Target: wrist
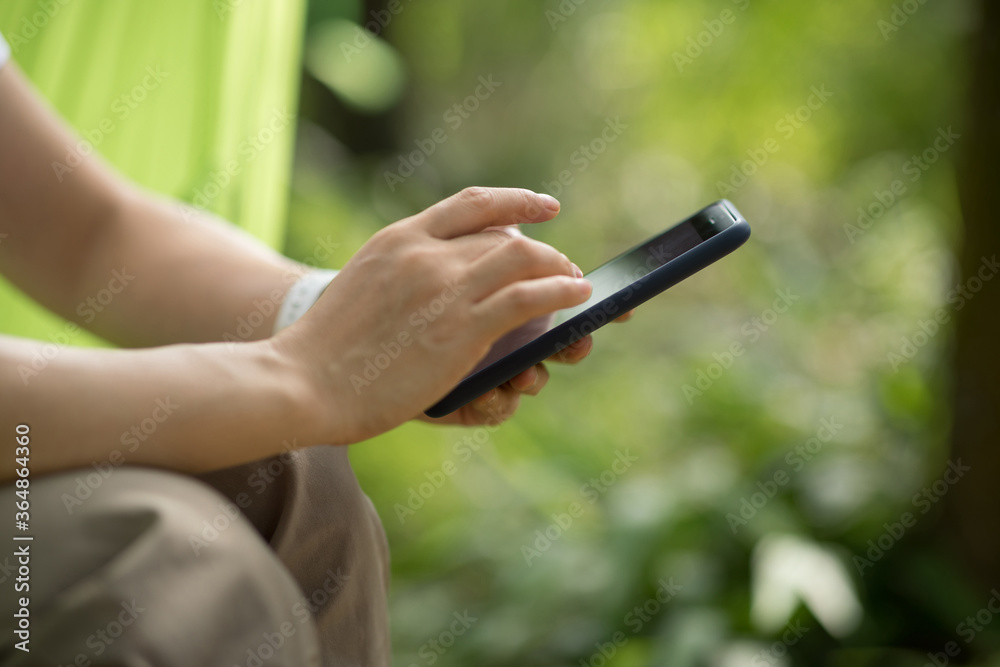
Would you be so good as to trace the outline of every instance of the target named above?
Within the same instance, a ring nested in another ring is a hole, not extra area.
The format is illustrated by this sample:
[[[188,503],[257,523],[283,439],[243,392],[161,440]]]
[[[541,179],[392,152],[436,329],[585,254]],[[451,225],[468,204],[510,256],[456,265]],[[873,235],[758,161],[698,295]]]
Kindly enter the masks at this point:
[[[305,447],[325,442],[323,403],[315,389],[315,384],[307,368],[282,350],[273,338],[240,345],[248,356],[245,367],[250,374],[242,380],[251,386],[260,399],[248,401],[248,405],[257,405],[270,423],[278,427],[269,430],[268,440],[276,449],[285,441],[293,443],[296,448]],[[266,455],[279,453],[278,449]]]
[[[343,424],[338,421],[336,408],[340,404],[335,395],[336,391],[322,371],[325,365],[308,353],[308,347],[301,339],[300,331],[294,327],[259,343],[262,348],[256,352],[256,362],[273,381],[281,395],[278,399],[288,407],[287,418],[283,421],[289,425],[291,435],[298,440],[299,447],[319,444],[349,444],[338,435],[344,433]]]

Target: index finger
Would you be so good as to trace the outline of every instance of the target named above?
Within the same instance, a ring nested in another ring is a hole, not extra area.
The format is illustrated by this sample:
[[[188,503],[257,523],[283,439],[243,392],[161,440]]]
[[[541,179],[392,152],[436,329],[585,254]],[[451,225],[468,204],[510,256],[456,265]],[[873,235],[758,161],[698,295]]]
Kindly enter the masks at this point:
[[[488,227],[540,222],[552,219],[559,211],[559,202],[549,195],[538,194],[526,189],[470,187],[430,207],[419,215],[426,230],[439,239],[449,239],[481,231]]]

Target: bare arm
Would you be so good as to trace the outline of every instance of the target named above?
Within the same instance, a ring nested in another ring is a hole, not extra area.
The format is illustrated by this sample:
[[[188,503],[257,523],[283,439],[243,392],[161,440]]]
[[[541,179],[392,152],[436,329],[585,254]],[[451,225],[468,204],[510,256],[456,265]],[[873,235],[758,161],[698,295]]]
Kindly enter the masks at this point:
[[[379,232],[351,259],[309,313],[277,335],[261,341],[175,345],[137,350],[60,349],[50,356],[41,343],[0,337],[0,433],[14,434],[17,423],[29,423],[33,434],[33,472],[40,473],[105,461],[152,465],[192,472],[220,468],[276,454],[284,447],[355,443],[396,427],[437,401],[468,372],[500,336],[538,316],[584,302],[592,289],[567,258],[545,244],[497,231],[480,231],[495,225],[548,220],[556,214],[551,201],[527,191],[470,189]],[[372,379],[367,368],[389,342],[399,343],[399,354]],[[13,476],[13,456],[0,463],[0,480]],[[481,416],[499,421],[508,415],[496,404]],[[32,367],[40,359],[41,372],[25,376],[21,369]]]
[[[39,302],[120,344],[137,347],[187,342],[138,350],[51,349],[39,343],[0,336],[0,433],[13,437],[17,423],[29,423],[33,436],[32,469],[42,473],[104,461],[151,465],[192,472],[228,466],[276,454],[284,447],[357,442],[397,426],[436,402],[467,373],[501,335],[537,316],[583,302],[591,289],[568,259],[547,245],[488,228],[551,219],[559,209],[554,199],[521,190],[472,188],[379,232],[351,259],[311,311],[279,335],[268,339],[278,302],[302,268],[225,225],[204,220],[188,222],[180,207],[139,192],[95,158],[87,158],[60,182],[51,166],[76,139],[38,99],[13,65],[0,69],[0,234],[0,270]],[[519,390],[510,387],[494,405],[468,409],[456,418],[472,424],[501,419],[515,408]],[[407,340],[401,355],[363,388],[355,381],[387,342]],[[253,313],[259,323],[243,342],[215,343]],[[431,318],[413,317],[440,301],[448,306]],[[0,480],[13,476],[13,457],[0,462]]]
[[[51,348],[35,341],[0,336],[0,389],[6,398],[0,406],[0,432],[7,438],[19,424],[28,424],[32,432],[32,473],[41,473],[105,462],[149,465],[190,472],[226,467],[282,452],[283,440],[295,447],[321,443],[316,429],[321,407],[302,374],[286,359],[275,353],[267,341],[243,344],[185,344],[138,350],[111,350],[65,347],[51,357]],[[0,463],[0,480],[12,477],[12,459]],[[24,368],[38,368],[37,359],[45,359],[41,372],[25,375]]]
[[[70,172],[57,172],[52,164],[64,161],[67,150],[79,141],[33,90],[12,62],[0,72],[0,235],[0,272],[45,307],[122,346],[142,346],[223,340],[224,335],[257,339],[269,336],[280,299],[305,268],[272,251],[234,227],[137,189],[92,155]],[[240,318],[247,322],[251,318],[256,327],[237,329]]]

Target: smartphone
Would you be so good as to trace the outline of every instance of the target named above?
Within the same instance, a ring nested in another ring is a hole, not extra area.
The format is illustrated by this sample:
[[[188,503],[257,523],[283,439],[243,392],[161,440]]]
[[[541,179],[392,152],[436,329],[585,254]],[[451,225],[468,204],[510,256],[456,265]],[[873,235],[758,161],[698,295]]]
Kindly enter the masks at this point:
[[[592,296],[584,303],[532,321],[499,339],[480,363],[451,392],[424,413],[431,417],[443,417],[547,358],[665,290],[727,255],[742,245],[750,236],[749,224],[728,200],[719,200],[656,236],[633,247],[585,275],[593,286]]]

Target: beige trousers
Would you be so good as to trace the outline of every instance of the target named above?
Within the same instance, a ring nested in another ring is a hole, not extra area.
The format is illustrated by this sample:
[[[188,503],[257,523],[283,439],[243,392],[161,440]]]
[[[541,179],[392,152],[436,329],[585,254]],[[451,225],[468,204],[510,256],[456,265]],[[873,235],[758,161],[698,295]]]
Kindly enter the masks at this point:
[[[391,660],[387,619],[388,551],[382,526],[372,504],[359,487],[343,447],[319,446],[193,478],[157,470],[103,465],[30,479],[30,529],[20,532],[14,521],[16,489],[12,484],[0,488],[0,651],[0,665],[163,667],[388,666]],[[17,647],[27,637],[28,653]]]

